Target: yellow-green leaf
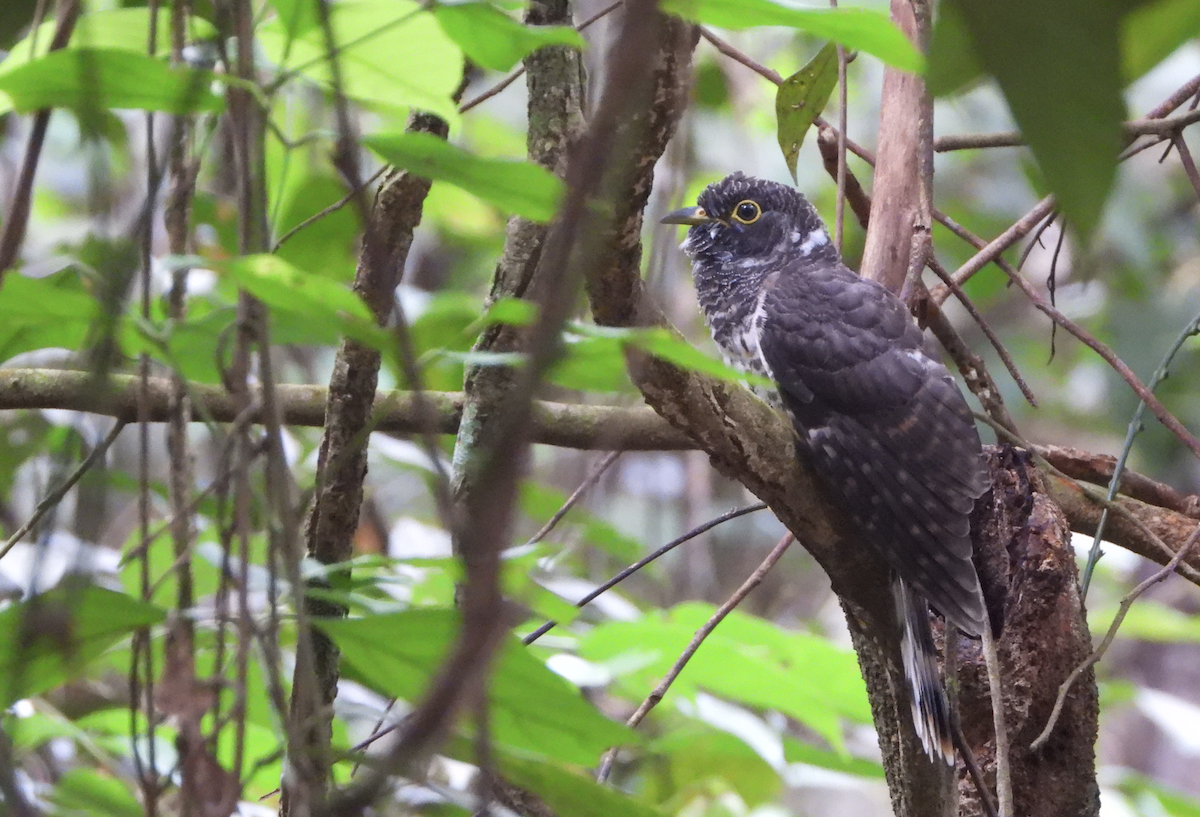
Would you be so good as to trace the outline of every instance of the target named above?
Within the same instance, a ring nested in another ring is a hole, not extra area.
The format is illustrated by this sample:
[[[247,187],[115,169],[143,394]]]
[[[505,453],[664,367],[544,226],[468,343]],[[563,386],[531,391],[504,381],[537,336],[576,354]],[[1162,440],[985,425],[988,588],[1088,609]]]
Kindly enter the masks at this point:
[[[799,71],[789,77],[779,86],[776,97],[777,131],[778,141],[793,179],[797,178],[797,160],[800,148],[811,125],[824,108],[837,82],[838,72],[837,49],[832,41],[823,46],[816,56]]]

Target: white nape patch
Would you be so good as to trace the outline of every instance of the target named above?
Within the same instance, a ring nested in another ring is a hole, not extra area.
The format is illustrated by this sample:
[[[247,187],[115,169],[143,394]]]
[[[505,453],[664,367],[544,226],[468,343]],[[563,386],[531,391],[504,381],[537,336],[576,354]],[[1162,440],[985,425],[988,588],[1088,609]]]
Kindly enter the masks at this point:
[[[802,234],[797,230],[792,230],[790,233],[790,240],[792,244],[796,244],[800,242],[802,238]]]
[[[828,244],[830,240],[827,232],[822,228],[818,228],[811,231],[798,248],[801,255],[807,255],[817,248]],[[793,242],[795,241],[798,234],[794,232]]]

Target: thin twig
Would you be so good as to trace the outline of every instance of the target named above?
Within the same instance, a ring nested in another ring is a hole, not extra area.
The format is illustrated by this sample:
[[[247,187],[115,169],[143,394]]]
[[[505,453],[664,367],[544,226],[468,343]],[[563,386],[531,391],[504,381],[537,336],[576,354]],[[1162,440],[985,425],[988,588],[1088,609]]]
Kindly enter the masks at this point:
[[[1020,240],[1048,215],[1054,210],[1055,204],[1052,196],[1046,196],[1033,209],[990,242],[980,248],[976,254],[953,273],[952,280],[960,286],[989,263],[996,261],[1003,252]],[[935,291],[934,296],[938,303],[943,302],[948,295],[948,288],[945,292]]]
[[[1037,751],[1045,744],[1057,723],[1062,711],[1068,692],[1077,679],[1100,660],[1115,639],[1116,634],[1133,603],[1150,587],[1164,580],[1176,570],[1180,563],[1200,538],[1200,526],[1198,526],[1176,553],[1170,561],[1154,574],[1139,584],[1128,594],[1121,601],[1116,615],[1100,645],[1080,664],[1076,667],[1060,687],[1052,712],[1044,729],[1031,744],[1031,749]]]
[[[51,113],[51,108],[44,108],[35,113],[15,186],[10,200],[11,205],[5,217],[0,238],[0,285],[6,272],[17,261],[24,238],[31,210],[34,177],[44,143]],[[49,47],[50,52],[62,49],[69,41],[80,12],[80,3],[76,0],[66,0],[58,7],[58,22]]]
[[[934,144],[934,150],[938,152],[947,152],[960,150],[1023,146],[1027,143],[1020,132],[1008,132],[954,135],[939,137]],[[1191,111],[1176,117],[1149,117],[1123,123],[1122,128],[1127,137],[1132,138],[1145,135],[1154,135],[1162,137],[1169,137],[1200,120],[1200,111]]]
[[[1034,407],[1038,405],[1034,394],[1021,375],[1009,352],[967,295],[936,259],[931,256],[929,267],[941,279],[983,332],[1000,358],[1003,364],[1029,404]]]
[[[335,212],[355,200],[365,188],[376,181],[389,170],[389,165],[384,165],[368,178],[361,182],[361,185],[352,189],[344,196],[336,202],[306,218],[288,230],[278,239],[274,243],[271,250],[272,253],[278,252],[282,245],[300,231],[321,219]]]
[[[675,680],[705,640],[720,623],[762,580],[795,539],[789,531],[777,544],[759,566],[697,632],[666,675],[627,721],[627,727],[636,727],[654,707],[660,702]],[[609,749],[597,774],[597,781],[604,782],[610,773],[615,757],[615,749]]]
[[[1113,472],[1108,482],[1106,498],[1111,503],[1115,498],[1120,487],[1124,470],[1136,437],[1142,429],[1142,420],[1147,404],[1141,400],[1128,425],[1125,441],[1114,465]],[[1200,314],[1197,314],[1184,328],[1166,352],[1161,362],[1151,377],[1148,387],[1152,392],[1168,376],[1170,365],[1187,340],[1200,332]],[[1100,545],[1108,518],[1108,507],[1102,513],[1088,557],[1081,583],[1081,597],[1086,598],[1094,568],[1100,557]]]
[[[127,424],[126,420],[120,418],[106,436],[64,482],[39,502],[32,515],[6,542],[0,549],[0,560],[29,532],[34,528],[43,517],[61,501],[66,494],[105,454]]]
[[[594,486],[608,469],[623,452],[618,450],[606,453],[592,471],[551,517],[527,542],[526,546],[535,544],[543,540],[558,524],[562,519],[590,488]]]
[[[575,603],[576,608],[581,608],[634,573],[685,542],[723,523],[747,514],[767,509],[765,502],[752,505],[730,511],[708,521],[666,544],[621,571],[612,578],[589,593]],[[558,624],[552,620],[546,622],[534,631],[523,637],[522,642],[528,646]]]

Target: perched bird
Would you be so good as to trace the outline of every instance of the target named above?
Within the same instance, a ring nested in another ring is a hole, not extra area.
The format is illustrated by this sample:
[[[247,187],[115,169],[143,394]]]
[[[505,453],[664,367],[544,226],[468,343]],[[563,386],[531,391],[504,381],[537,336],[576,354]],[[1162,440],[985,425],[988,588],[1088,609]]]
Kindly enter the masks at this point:
[[[841,499],[865,539],[893,569],[893,595],[902,627],[902,654],[916,730],[929,757],[955,762],[948,704],[938,670],[928,611],[929,603],[965,633],[979,637],[988,621],[973,560],[968,516],[987,485],[980,440],[967,404],[946,367],[926,353],[923,335],[903,303],[886,289],[846,268],[815,208],[790,186],[734,174],[705,188],[694,207],[672,212],[662,222],[691,225],[682,247],[691,258],[697,295],[713,338],[730,365],[765,376],[775,383],[775,391],[762,396],[787,414],[825,482]]]

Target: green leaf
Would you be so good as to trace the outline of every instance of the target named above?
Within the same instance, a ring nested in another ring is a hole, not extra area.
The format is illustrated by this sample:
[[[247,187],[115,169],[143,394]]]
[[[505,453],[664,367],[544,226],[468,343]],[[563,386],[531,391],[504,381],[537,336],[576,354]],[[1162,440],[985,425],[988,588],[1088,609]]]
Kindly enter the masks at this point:
[[[806,724],[836,747],[842,746],[841,720],[871,723],[865,688],[853,652],[835,647],[824,639],[802,633],[787,632],[769,622],[735,611],[719,625],[677,678],[669,695],[690,695],[701,688],[749,706],[776,709]],[[636,622],[611,622],[599,625],[580,643],[580,655],[594,662],[639,661],[624,683],[642,694],[662,677],[695,633],[716,610],[709,604],[686,603],[657,615],[648,615]],[[731,664],[739,667],[736,673],[728,671]]]
[[[926,75],[927,88],[931,94],[938,97],[952,95],[966,88],[982,76],[983,72],[964,22],[956,5],[950,1],[937,4],[937,14],[933,28]]]
[[[915,73],[923,71],[923,59],[901,31],[882,13],[864,8],[842,7],[836,9],[786,6],[766,0],[663,0],[660,9],[693,21],[722,28],[740,31],[755,26],[785,26],[805,31],[815,36],[837,42],[851,49],[866,52],[895,67]]]
[[[329,4],[344,95],[380,112],[399,116],[414,108],[437,114],[453,124],[459,120],[452,96],[462,80],[463,58],[459,48],[442,30],[433,15],[411,0],[357,0]],[[257,38],[268,58],[283,70],[296,73],[327,88],[332,88],[332,77],[327,58],[328,50],[322,26],[312,26],[308,9],[291,7],[281,10],[281,16],[260,26]]]
[[[1118,37],[1125,0],[1014,0],[1002,4],[987,0],[947,0],[955,3],[984,69],[996,78],[1058,205],[1085,239],[1097,225],[1115,176],[1116,159],[1123,143],[1121,126],[1124,118]]]
[[[286,338],[272,338],[278,342],[330,342],[345,334],[381,350],[390,349],[390,336],[376,325],[366,304],[344,284],[297,268],[277,256],[262,254],[237,258],[221,265],[220,270],[241,287],[270,307],[273,312],[273,327],[282,319],[291,318],[294,334]]]
[[[1193,0],[1159,0],[1141,4],[1125,17],[1121,38],[1122,50],[1122,77],[1126,83],[1132,82],[1145,74],[1186,43],[1200,35],[1200,4]]]
[[[289,237],[276,253],[282,259],[327,278],[348,283],[354,278],[356,245],[359,234],[359,222],[354,206],[343,206],[316,219]],[[275,233],[280,236],[342,199],[346,188],[332,175],[312,168],[286,189],[281,201]]]
[[[577,817],[662,817],[664,813],[612,787],[598,784],[591,775],[564,768],[559,764],[524,758],[509,752],[501,752],[498,757],[498,764],[505,777],[523,788],[536,793],[555,814]]]
[[[55,815],[92,815],[96,817],[139,817],[145,813],[133,793],[132,785],[91,768],[80,767],[69,770],[58,780],[49,798],[56,807]]]
[[[709,357],[667,329],[660,327],[642,330],[635,330],[628,341],[636,347],[655,356],[681,367],[718,379],[755,386],[774,388],[775,384],[768,378],[758,375],[733,369],[717,359]]]
[[[661,793],[664,797],[692,787],[712,788],[714,779],[724,781],[750,806],[757,806],[778,798],[782,784],[779,774],[758,752],[738,736],[701,722],[690,722],[680,727],[672,728],[651,744],[650,752],[663,758],[661,762],[669,767],[671,789]]]
[[[882,765],[878,762],[839,754],[798,740],[785,734],[783,738],[785,758],[789,763],[802,763],[816,767],[872,779],[883,779],[885,775]]]
[[[512,212],[537,222],[547,222],[554,216],[563,192],[563,183],[543,167],[527,161],[483,159],[430,134],[420,133],[380,134],[364,138],[363,143],[387,162],[432,180],[443,180],[463,189],[507,212]]]
[[[602,336],[582,337],[569,334],[563,345],[563,355],[555,364],[547,375],[549,381],[561,387],[591,392],[608,393],[633,390],[626,370],[623,341],[619,338]]]
[[[1117,638],[1160,643],[1200,643],[1200,619],[1151,600],[1140,600],[1128,610],[1117,633]],[[1107,632],[1116,614],[1115,607],[1093,611],[1089,617],[1089,629],[1095,633]]]
[[[0,302],[0,362],[34,349],[57,347],[71,349],[79,348],[87,337],[90,327],[98,319],[98,307],[95,299],[84,291],[78,275],[70,270],[42,278],[31,278],[21,274],[6,274]]]
[[[204,70],[172,67],[162,60],[124,49],[60,49],[0,74],[0,91],[8,97],[0,102],[0,114],[12,110],[27,112],[54,107],[82,110],[117,109],[138,109],[171,113],[209,112],[221,110],[223,99],[210,89],[216,75]]]
[[[797,178],[796,166],[800,148],[808,131],[816,117],[823,111],[838,80],[837,46],[833,43],[827,43],[809,63],[796,73],[784,80],[777,90],[776,101],[777,128],[778,140],[793,181]]]
[[[81,674],[88,663],[137,628],[162,622],[166,615],[162,609],[124,594],[76,582],[62,585],[0,612],[0,706],[7,706],[18,699],[39,694]]]
[[[146,7],[134,7],[102,10],[81,14],[66,49],[92,48],[122,50],[145,54],[149,37],[151,15]],[[33,59],[47,54],[57,25],[57,20],[50,20],[41,24],[15,45],[0,64],[1,75]],[[163,8],[158,11],[156,19],[156,54],[163,55],[169,53],[171,46],[171,10]],[[214,39],[217,34],[215,27],[201,18],[189,16],[186,20],[186,35],[189,41]]]
[[[434,6],[434,15],[444,31],[475,64],[496,71],[507,71],[527,55],[545,46],[562,45],[582,49],[585,43],[579,33],[569,26],[526,26],[486,2],[469,2],[459,4]]]
[[[513,637],[503,643],[490,677],[489,690],[492,741],[511,749],[578,765],[593,765],[606,747],[634,742],[637,736],[621,725],[606,719],[566,681],[549,670]],[[406,612],[355,619],[314,621],[339,645],[346,674],[380,693],[415,702],[421,700],[458,632],[459,616],[452,610],[414,610]]]

